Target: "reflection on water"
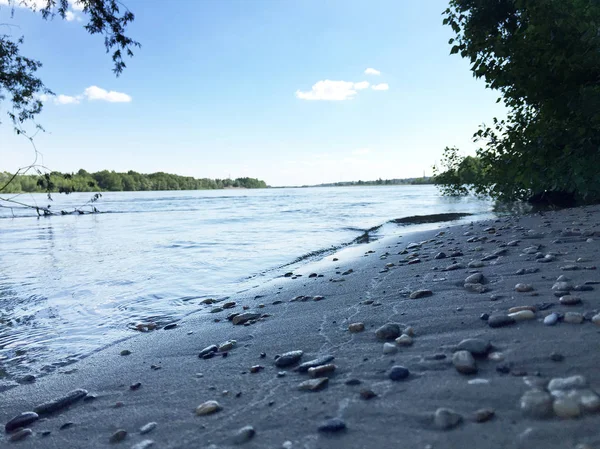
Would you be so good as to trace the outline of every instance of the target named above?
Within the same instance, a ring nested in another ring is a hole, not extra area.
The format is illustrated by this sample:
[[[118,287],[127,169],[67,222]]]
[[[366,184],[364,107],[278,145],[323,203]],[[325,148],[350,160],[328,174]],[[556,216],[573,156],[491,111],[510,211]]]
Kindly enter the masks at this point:
[[[230,295],[259,281],[248,277],[285,264],[312,251],[351,241],[368,229],[394,218],[448,212],[490,213],[491,204],[480,200],[440,198],[434,186],[393,186],[389,187],[369,187],[163,192],[106,193],[97,207],[103,213],[95,215],[38,218],[29,217],[11,218],[10,211],[0,211],[0,378],[3,370],[12,375],[49,371],[130,334],[136,322],[166,323],[198,309],[202,299]],[[56,209],[84,202],[90,194],[55,195]],[[387,225],[380,232],[406,232],[406,228]]]

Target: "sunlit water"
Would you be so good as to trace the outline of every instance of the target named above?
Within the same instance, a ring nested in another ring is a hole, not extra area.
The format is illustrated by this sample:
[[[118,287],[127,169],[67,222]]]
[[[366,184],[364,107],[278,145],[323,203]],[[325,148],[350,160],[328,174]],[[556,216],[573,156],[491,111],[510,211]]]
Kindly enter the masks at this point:
[[[39,218],[33,216],[12,218],[11,210],[0,209],[0,379],[3,370],[13,375],[50,371],[134,332],[131,328],[134,323],[152,321],[163,325],[199,308],[201,299],[231,295],[280,274],[277,269],[309,252],[350,242],[367,229],[395,218],[447,212],[469,212],[477,215],[490,214],[492,204],[480,200],[442,198],[433,186],[370,187],[106,193],[97,206],[101,214]],[[82,204],[90,198],[89,194],[55,195],[53,209]],[[388,224],[379,233],[407,232],[407,228]],[[19,200],[47,204],[43,195],[23,196]]]

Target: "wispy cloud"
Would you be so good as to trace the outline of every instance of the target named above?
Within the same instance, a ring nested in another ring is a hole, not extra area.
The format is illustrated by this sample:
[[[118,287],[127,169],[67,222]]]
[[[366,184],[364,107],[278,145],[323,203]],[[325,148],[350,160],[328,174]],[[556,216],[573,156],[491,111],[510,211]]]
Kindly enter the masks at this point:
[[[363,81],[354,84],[354,88],[357,90],[361,90],[366,89],[370,86],[370,83],[367,81]]]
[[[373,68],[367,68],[364,73],[368,75],[380,75],[381,73],[380,71]]]
[[[99,87],[95,86],[91,86],[86,88],[84,92],[84,96],[91,101],[99,100],[114,103],[128,103],[132,101],[132,97],[127,94],[119,92],[113,91],[108,91]]]
[[[51,101],[57,105],[68,105],[79,104],[82,100],[93,101],[104,101],[112,103],[127,103],[132,101],[132,97],[130,95],[120,92],[112,91],[108,91],[97,86],[91,86],[86,88],[82,94],[75,96],[71,96],[62,94],[55,96],[51,96],[44,94],[38,98],[43,102]]]
[[[385,91],[389,90],[389,86],[388,83],[381,83],[379,84],[373,85],[372,88],[374,90],[381,91]]]
[[[351,99],[356,95],[357,91],[355,85],[359,83],[344,81],[321,80],[314,84],[311,90],[306,92],[296,91],[296,97],[300,99],[307,100],[341,101]]]
[[[0,0],[0,5],[6,5],[17,8],[22,8],[29,9],[34,11],[38,11],[44,8],[48,5],[48,0]],[[70,22],[75,20],[79,21],[83,20],[74,11],[80,12],[84,10],[84,5],[78,0],[69,0],[68,2],[71,10],[66,11],[65,15],[65,19]]]

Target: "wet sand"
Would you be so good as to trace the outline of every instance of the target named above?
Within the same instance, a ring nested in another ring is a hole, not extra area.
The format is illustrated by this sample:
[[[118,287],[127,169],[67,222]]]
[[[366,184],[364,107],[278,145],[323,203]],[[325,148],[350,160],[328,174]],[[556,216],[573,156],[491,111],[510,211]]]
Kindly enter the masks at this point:
[[[85,389],[89,396],[48,414],[41,408],[38,419],[28,424],[21,441],[11,442],[15,432],[2,435],[0,446],[32,448],[100,448],[104,447],[201,448],[364,448],[387,447],[434,448],[578,448],[600,448],[600,401],[596,407],[594,389],[600,392],[600,327],[593,322],[600,308],[599,279],[600,207],[591,207],[474,223],[358,245],[297,269],[293,276],[283,277],[214,305],[221,309],[228,300],[236,304],[219,312],[190,315],[174,328],[151,331],[114,345],[60,371],[2,393],[0,416],[3,422],[76,389]],[[299,363],[331,355],[336,369],[318,374],[315,391],[299,389],[301,383],[314,378],[297,370]],[[234,347],[215,352],[207,360],[198,356],[203,349],[235,339]],[[260,318],[245,325],[234,325],[228,315],[255,312]],[[198,416],[196,408],[207,401],[218,401],[217,412]],[[292,351],[304,351],[298,363],[281,367],[294,356],[275,357]],[[559,390],[549,380],[579,375],[585,378],[565,381]],[[455,353],[463,339],[480,339],[463,345],[470,351]],[[467,277],[482,272],[483,281],[464,283]],[[141,436],[139,429],[152,421],[157,427]],[[542,322],[551,313],[557,313],[554,326]],[[395,342],[396,330],[412,335]],[[508,319],[509,308],[527,306]],[[556,293],[558,286],[568,298],[561,303]],[[567,284],[555,286],[560,275]],[[388,330],[389,341],[378,339]],[[441,251],[447,257],[435,259]]]

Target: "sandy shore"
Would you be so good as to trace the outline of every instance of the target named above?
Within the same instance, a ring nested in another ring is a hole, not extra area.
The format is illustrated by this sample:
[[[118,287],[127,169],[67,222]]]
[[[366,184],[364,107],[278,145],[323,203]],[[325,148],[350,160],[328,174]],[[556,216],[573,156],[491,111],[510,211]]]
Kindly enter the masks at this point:
[[[32,448],[221,448],[239,445],[249,448],[577,448],[600,448],[600,400],[593,390],[600,391],[600,327],[593,322],[600,308],[598,263],[600,238],[600,206],[456,226],[352,247],[228,300],[236,303],[218,312],[191,315],[172,329],[144,333],[99,352],[64,370],[2,393],[0,416],[5,424],[21,412],[39,411],[38,415],[24,415],[26,429],[2,435],[0,446]],[[89,394],[67,406],[38,407],[75,389],[85,389]],[[298,364],[331,355],[335,367],[317,368],[308,373],[298,372]],[[245,325],[234,325],[228,315],[253,312],[262,317]],[[236,340],[211,356],[198,358],[202,349]],[[148,433],[140,434],[140,427],[153,422]],[[216,412],[198,415],[196,408],[209,400],[199,411]],[[291,351],[303,351],[298,363],[298,352],[275,358]],[[565,284],[556,285],[559,275]],[[507,315],[516,306],[516,315]]]

